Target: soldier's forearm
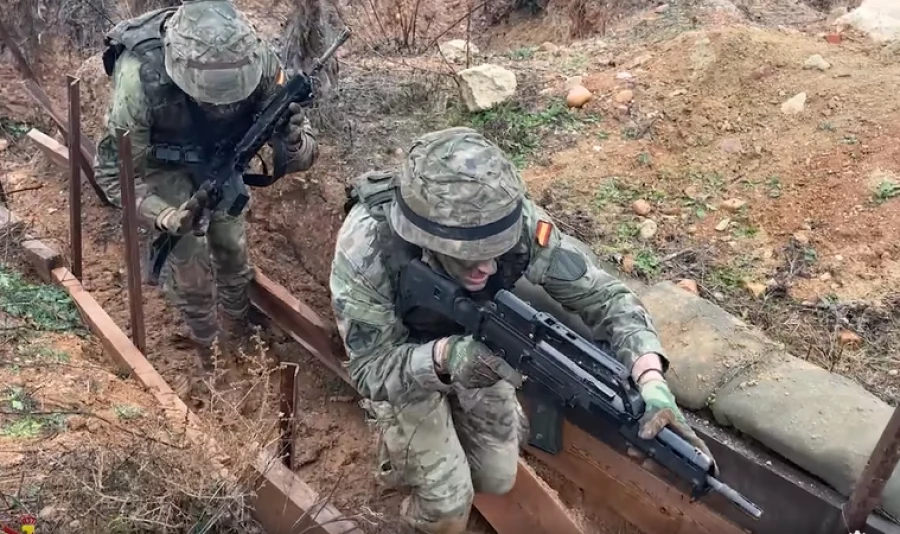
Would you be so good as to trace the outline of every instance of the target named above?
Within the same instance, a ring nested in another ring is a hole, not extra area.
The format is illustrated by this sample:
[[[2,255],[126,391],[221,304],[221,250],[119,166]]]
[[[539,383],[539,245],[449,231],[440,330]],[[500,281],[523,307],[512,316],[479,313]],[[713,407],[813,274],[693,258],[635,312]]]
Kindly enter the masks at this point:
[[[421,398],[435,391],[449,391],[450,385],[441,380],[436,371],[433,358],[434,341],[419,345],[406,343],[395,347],[386,347],[365,355],[351,355],[349,370],[353,382],[363,396],[374,401],[388,401],[393,403]]]

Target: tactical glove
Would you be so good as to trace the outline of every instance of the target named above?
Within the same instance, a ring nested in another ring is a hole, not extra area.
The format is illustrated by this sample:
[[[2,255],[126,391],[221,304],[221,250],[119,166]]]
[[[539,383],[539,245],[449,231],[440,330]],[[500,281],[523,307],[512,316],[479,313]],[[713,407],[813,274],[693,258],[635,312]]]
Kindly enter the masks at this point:
[[[451,380],[467,388],[483,388],[492,386],[502,379],[506,380],[519,388],[522,384],[522,376],[501,358],[494,354],[487,346],[471,337],[452,336],[438,342],[437,348],[439,352],[435,358],[439,374],[448,374]]]
[[[677,404],[665,380],[661,379],[651,379],[640,386],[640,392],[645,404],[645,412],[640,421],[639,437],[643,439],[652,439],[666,426],[678,434],[713,460],[714,474],[718,476],[718,468],[712,455],[705,443],[699,438],[690,426]],[[634,456],[641,456],[635,451],[629,451]]]
[[[164,209],[157,217],[155,223],[156,227],[160,230],[176,236],[181,236],[186,234],[191,230],[191,226],[197,203],[192,199],[180,205],[178,208],[169,207]]]
[[[311,125],[300,104],[292,103],[288,106],[291,113],[285,132],[286,149],[290,152],[298,152],[304,145],[308,143],[313,133]]]

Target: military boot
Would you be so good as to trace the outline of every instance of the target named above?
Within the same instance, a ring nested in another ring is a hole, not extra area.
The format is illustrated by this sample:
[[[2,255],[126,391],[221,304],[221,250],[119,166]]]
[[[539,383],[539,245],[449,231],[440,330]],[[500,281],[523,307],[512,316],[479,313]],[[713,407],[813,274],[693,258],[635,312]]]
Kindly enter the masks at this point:
[[[404,523],[413,528],[417,533],[428,534],[465,534],[468,522],[468,513],[463,517],[455,517],[445,518],[435,521],[426,520],[421,518],[421,514],[416,505],[416,501],[411,496],[407,496],[402,501],[400,507],[400,516]]]
[[[254,307],[250,307],[246,315],[241,319],[227,318],[225,328],[228,334],[228,345],[229,351],[236,359],[242,350],[245,354],[256,354],[258,347],[255,336],[259,335],[259,339],[267,350],[284,337],[274,327],[273,322],[265,315]]]

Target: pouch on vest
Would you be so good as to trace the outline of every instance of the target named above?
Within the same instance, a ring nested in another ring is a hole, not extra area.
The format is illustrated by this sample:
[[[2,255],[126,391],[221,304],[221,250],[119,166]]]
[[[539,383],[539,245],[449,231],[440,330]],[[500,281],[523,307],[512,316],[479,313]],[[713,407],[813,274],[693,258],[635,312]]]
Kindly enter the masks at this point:
[[[371,216],[377,220],[382,220],[384,216],[384,205],[392,199],[396,186],[393,172],[387,171],[370,171],[358,177],[346,188],[347,198],[345,205],[345,213],[358,203],[363,203]]]

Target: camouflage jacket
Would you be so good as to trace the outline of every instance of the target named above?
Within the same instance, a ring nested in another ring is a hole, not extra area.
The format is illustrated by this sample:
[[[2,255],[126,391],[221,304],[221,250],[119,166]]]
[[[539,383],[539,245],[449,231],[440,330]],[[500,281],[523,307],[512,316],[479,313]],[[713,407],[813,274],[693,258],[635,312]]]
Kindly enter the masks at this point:
[[[448,392],[451,386],[439,379],[433,368],[432,350],[435,339],[416,344],[409,328],[395,312],[395,295],[383,254],[378,245],[379,221],[371,215],[364,204],[357,204],[350,211],[338,234],[330,281],[334,311],[338,328],[349,356],[349,369],[351,380],[362,395],[374,401],[388,401],[395,405],[413,401],[434,391]],[[592,332],[595,340],[607,340],[613,348],[615,356],[629,368],[637,358],[647,353],[659,354],[665,369],[668,364],[658,336],[647,312],[635,294],[620,281],[597,267],[585,253],[565,240],[548,215],[531,201],[526,198],[523,213],[525,235],[536,236],[538,221],[551,222],[551,234],[545,246],[538,245],[536,238],[531,239],[524,278],[542,288],[563,307],[578,314]],[[584,269],[571,269],[572,261],[554,261],[555,257],[573,253],[586,264]]]
[[[131,135],[135,182],[136,201],[139,207],[139,214],[146,222],[152,220],[169,205],[153,192],[142,178],[147,172],[154,170],[182,171],[172,164],[155,160],[151,154],[153,143],[159,139],[170,140],[177,144],[180,131],[183,139],[195,134],[183,104],[187,97],[178,90],[166,73],[161,60],[161,49],[151,42],[160,38],[160,34],[147,36],[148,29],[152,34],[175,9],[164,8],[121,23],[108,35],[107,42],[112,47],[118,46],[114,67],[106,66],[111,77],[113,86],[104,130],[101,135],[94,167],[98,183],[113,204],[121,208],[121,194],[119,180],[119,154],[116,133],[117,128],[129,130]],[[263,73],[257,90],[240,120],[245,121],[260,109],[263,103],[277,91],[285,76],[281,63],[272,47],[266,47],[267,54],[263,59]],[[309,136],[310,142],[287,162],[287,172],[305,171],[311,167],[316,157],[317,151],[315,137]],[[142,48],[125,46],[108,37],[136,29],[145,33],[134,39]],[[223,135],[232,135],[235,124],[216,125],[215,131]],[[175,91],[161,91],[159,86],[174,87]],[[214,132],[205,131],[197,133],[212,136],[220,135]]]

